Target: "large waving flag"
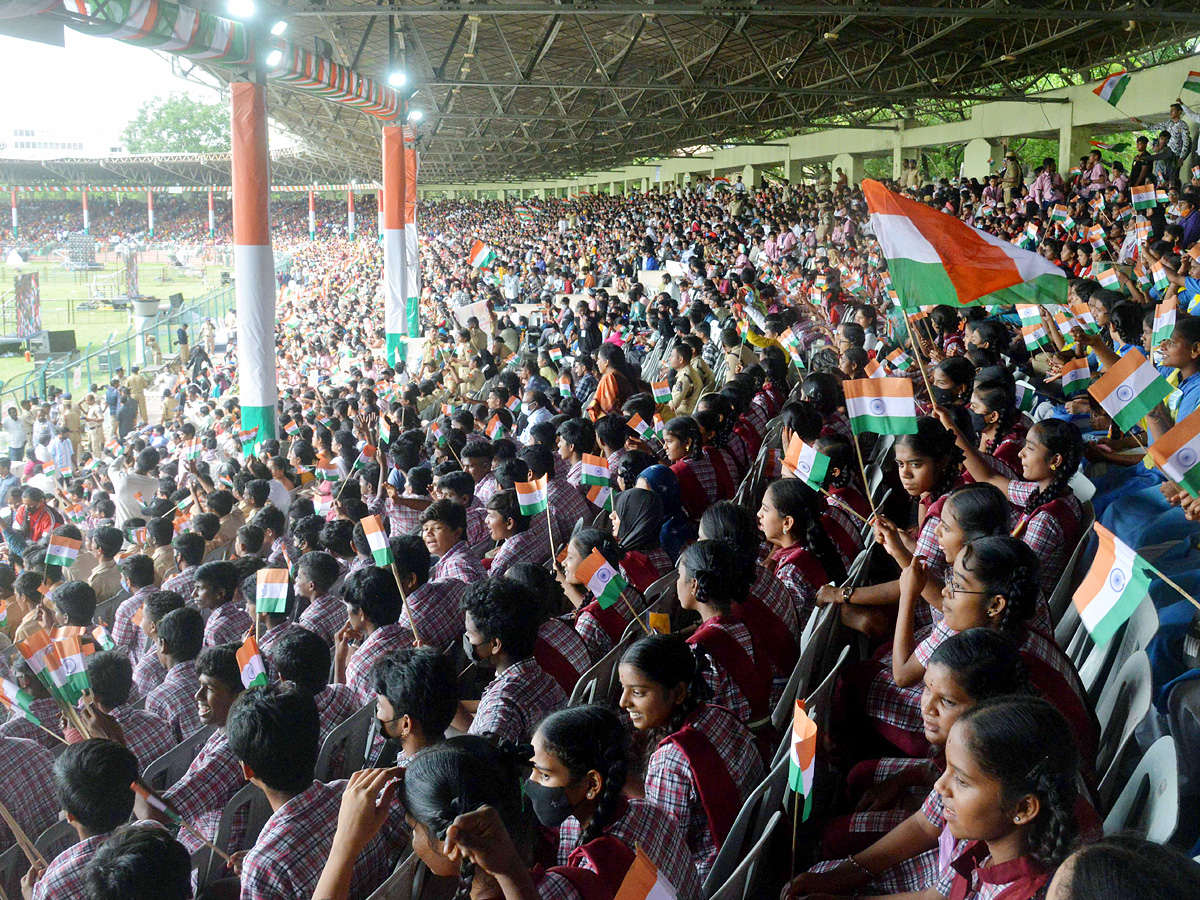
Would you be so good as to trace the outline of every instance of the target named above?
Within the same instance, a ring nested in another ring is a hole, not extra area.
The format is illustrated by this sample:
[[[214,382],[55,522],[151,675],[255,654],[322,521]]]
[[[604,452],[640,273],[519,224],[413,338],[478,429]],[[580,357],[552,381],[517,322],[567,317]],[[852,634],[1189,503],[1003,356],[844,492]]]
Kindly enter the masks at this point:
[[[1200,497],[1200,412],[1194,412],[1179,422],[1148,448],[1149,455],[1165,474],[1193,497]]]
[[[1097,522],[1094,527],[1099,543],[1092,565],[1086,577],[1074,594],[1073,601],[1084,625],[1097,646],[1106,644],[1147,595],[1150,579],[1145,562],[1130,548]]]
[[[477,268],[489,267],[494,262],[497,257],[495,250],[489,245],[479,240],[475,240],[470,250],[469,256],[472,267]]]
[[[846,401],[846,408],[854,435],[869,433],[901,435],[917,433],[917,416],[912,383],[908,378],[852,379],[843,383]]]
[[[801,821],[806,821],[811,813],[814,768],[817,739],[817,727],[815,722],[806,714],[803,701],[797,700],[795,705],[789,757],[789,786],[792,791],[804,797],[804,806]]]
[[[1106,77],[1092,92],[1115,108],[1119,102],[1131,79],[1131,75],[1123,70]]]
[[[1135,424],[1170,395],[1173,389],[1148,360],[1138,352],[1129,352],[1088,388],[1089,392],[1113,419],[1117,427],[1123,432],[1129,432]]]
[[[932,208],[890,192],[882,184],[866,178],[862,183],[874,231],[888,263],[888,269],[902,306],[909,309],[943,304],[952,306],[1066,303],[1067,281],[1063,271],[1035,252],[1023,249]]]
[[[635,851],[635,859],[628,869],[614,900],[677,900],[677,891],[638,846]]]

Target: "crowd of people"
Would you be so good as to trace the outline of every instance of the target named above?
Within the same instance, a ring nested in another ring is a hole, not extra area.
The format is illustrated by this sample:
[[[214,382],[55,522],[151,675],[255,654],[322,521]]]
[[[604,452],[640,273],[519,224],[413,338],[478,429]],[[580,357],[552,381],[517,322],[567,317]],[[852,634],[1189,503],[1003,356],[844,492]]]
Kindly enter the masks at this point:
[[[388,361],[379,244],[335,235],[295,246],[278,295],[279,402],[275,435],[244,428],[231,320],[226,343],[181,332],[155,382],[135,371],[92,393],[83,419],[63,393],[5,411],[11,460],[0,460],[1,608],[8,721],[0,725],[2,800],[23,833],[35,837],[63,814],[80,840],[25,874],[18,890],[37,900],[181,900],[193,894],[192,857],[218,838],[229,864],[199,886],[202,897],[366,900],[411,851],[434,876],[458,879],[457,898],[614,898],[640,856],[685,900],[705,898],[739,810],[785,752],[772,718],[817,619],[832,650],[850,646],[821,719],[814,812],[764,865],[763,890],[787,898],[886,896],[1004,900],[1200,897],[1197,816],[1184,812],[1170,847],[1131,833],[1101,834],[1113,784],[1093,691],[1056,638],[1055,588],[1083,577],[1073,555],[1097,520],[1133,549],[1157,548],[1152,641],[1155,735],[1169,729],[1197,685],[1194,602],[1200,501],[1142,461],[1149,446],[1200,404],[1199,178],[1184,156],[1128,174],[1107,168],[1099,150],[1065,178],[1049,158],[1027,173],[1014,155],[996,179],[926,182],[909,166],[894,190],[1043,255],[1070,278],[1066,308],[934,307],[913,318],[895,304],[861,189],[846,182],[752,185],[701,180],[688,187],[563,201],[443,201],[421,205],[421,337]],[[1093,377],[1137,353],[1152,357],[1173,391],[1128,434],[1062,376],[1086,360]],[[919,418],[899,437],[859,434],[847,412],[846,385],[881,373],[911,381]],[[376,718],[367,763],[355,772],[320,754],[325,738],[364,707]],[[218,829],[230,800],[249,782],[261,790],[272,812],[253,841],[241,817]],[[161,753],[192,739],[196,757],[177,782],[130,787]],[[38,648],[84,660],[86,690],[55,680]],[[1188,809],[1199,750],[1187,730],[1174,734]],[[585,704],[571,699],[605,659],[615,672]],[[797,445],[829,461],[820,478],[797,477]],[[1176,298],[1174,331],[1153,341],[1156,305]],[[1132,186],[1162,189],[1154,206],[1133,208]],[[485,266],[471,265],[477,241],[495,254]],[[0,825],[0,848],[19,838]]]

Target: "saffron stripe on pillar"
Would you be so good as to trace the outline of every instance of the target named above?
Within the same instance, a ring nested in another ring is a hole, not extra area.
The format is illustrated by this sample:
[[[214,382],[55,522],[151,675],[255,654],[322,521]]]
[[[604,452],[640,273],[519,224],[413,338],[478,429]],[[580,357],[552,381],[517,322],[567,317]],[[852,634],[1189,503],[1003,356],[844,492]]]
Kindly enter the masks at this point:
[[[405,270],[404,287],[407,333],[411,339],[420,336],[419,299],[420,293],[420,266],[415,214],[416,210],[418,163],[415,142],[415,129],[411,126],[403,126],[404,146],[404,166],[405,188],[404,204]]]
[[[153,196],[153,190],[147,187],[147,204],[148,226],[149,237],[154,237],[154,219]]]
[[[236,308],[238,321],[237,355],[243,430],[258,429],[256,444],[276,437],[276,408],[277,398],[275,347],[275,271],[270,240],[268,203],[269,185],[268,141],[265,86],[237,81],[231,85],[232,105],[231,154]]]
[[[379,241],[382,242],[382,237],[384,228],[383,199],[383,190],[377,190],[377,236]]]
[[[316,233],[315,198],[314,192],[310,190],[308,193],[309,209],[309,228],[310,240],[315,241]]]
[[[208,193],[208,225],[210,238],[214,237],[215,233],[214,195],[213,188],[209,186]]]
[[[356,226],[355,219],[354,191],[352,187],[348,187],[347,192],[348,235],[352,241],[355,237]]]
[[[82,202],[83,224],[83,230],[85,234],[90,234],[90,226],[88,206],[88,190],[85,185],[82,189]]]
[[[11,212],[12,234],[14,239],[17,239],[19,230],[18,225],[17,195],[15,190],[10,191],[11,199]]]
[[[401,127],[383,126],[382,196],[381,200],[382,228],[381,232],[384,257],[385,318],[387,362],[389,366],[395,366],[398,355],[403,361],[406,348],[403,339],[405,331],[405,295],[404,176],[404,164]]]

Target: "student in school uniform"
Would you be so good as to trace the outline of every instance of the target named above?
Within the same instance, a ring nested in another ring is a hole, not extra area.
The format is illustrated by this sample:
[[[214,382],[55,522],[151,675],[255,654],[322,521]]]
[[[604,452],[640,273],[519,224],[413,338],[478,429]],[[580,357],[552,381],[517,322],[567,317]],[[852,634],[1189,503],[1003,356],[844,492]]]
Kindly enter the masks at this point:
[[[403,768],[418,752],[442,743],[458,709],[459,699],[458,674],[448,656],[428,647],[410,647],[393,651],[379,660],[373,671],[376,713],[381,733],[396,744],[395,765]]]
[[[304,628],[297,628],[280,638],[273,646],[271,658],[272,675],[279,681],[288,683],[312,697],[318,709],[321,728],[320,739],[322,743],[334,729],[362,707],[356,694],[346,685],[329,682],[332,660],[330,649],[319,635]]]
[[[77,833],[79,841],[56,856],[44,871],[39,867],[31,868],[22,881],[22,894],[33,900],[87,900],[85,867],[114,830],[129,820],[134,804],[134,793],[129,787],[139,776],[138,762],[131,752],[119,744],[103,739],[90,739],[66,748],[54,762],[55,795],[65,817]]]
[[[170,724],[177,741],[185,740],[202,727],[195,699],[199,684],[195,661],[203,646],[204,622],[198,610],[189,606],[169,612],[157,625],[156,653],[166,675],[162,683],[147,695],[145,706],[146,711],[163,719]]]
[[[556,575],[574,609],[573,617],[574,625],[587,646],[593,664],[619,642],[634,614],[644,609],[644,597],[631,586],[626,586],[617,602],[603,609],[584,583],[579,580],[578,570],[593,551],[597,551],[609,565],[615,568],[620,562],[620,550],[612,536],[595,528],[581,528],[570,539],[561,569],[556,567]]]
[[[299,597],[306,602],[297,624],[320,635],[331,648],[336,634],[346,622],[346,609],[341,597],[331,591],[341,576],[341,568],[333,555],[323,550],[315,550],[306,553],[298,559],[295,578],[295,589]]]
[[[204,632],[204,646],[212,646],[241,640],[252,625],[251,619],[242,605],[236,602],[238,583],[238,569],[232,561],[215,561],[202,564],[197,571],[195,584],[196,602],[200,609],[210,609]]]
[[[87,673],[92,687],[94,702],[102,712],[112,716],[120,726],[125,739],[124,743],[137,757],[139,768],[143,769],[177,744],[170,722],[149,712],[135,708],[128,703],[133,686],[131,665],[127,657],[118,650],[93,653],[86,658]]]
[[[620,704],[636,732],[663,734],[646,762],[645,800],[671,813],[681,829],[699,879],[704,881],[745,799],[766,774],[753,735],[729,711],[706,701],[711,695],[691,649],[679,636],[656,634],[641,638],[624,653],[619,668],[621,688]]]

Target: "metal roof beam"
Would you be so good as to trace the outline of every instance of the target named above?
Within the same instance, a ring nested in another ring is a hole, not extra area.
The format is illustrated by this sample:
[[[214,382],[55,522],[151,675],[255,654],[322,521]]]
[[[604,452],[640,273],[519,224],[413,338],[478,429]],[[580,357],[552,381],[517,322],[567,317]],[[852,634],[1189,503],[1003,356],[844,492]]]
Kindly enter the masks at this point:
[[[403,6],[403,15],[415,17],[476,15],[505,16],[546,16],[615,17],[652,14],[661,16],[694,17],[737,21],[744,18],[868,16],[878,18],[913,18],[926,19],[959,18],[1007,20],[1049,20],[1121,22],[1151,14],[1156,20],[1200,25],[1200,9],[1190,4],[1174,9],[1148,8],[1137,3],[1127,2],[1111,6],[1043,7],[1014,4],[997,7],[891,5],[875,2],[827,4],[774,2],[721,4],[672,2],[649,4],[624,2],[577,5],[540,2],[501,3],[485,1],[468,6],[447,2]],[[358,5],[324,4],[288,10],[288,17],[335,16],[341,17],[395,15],[398,9],[389,5]]]

